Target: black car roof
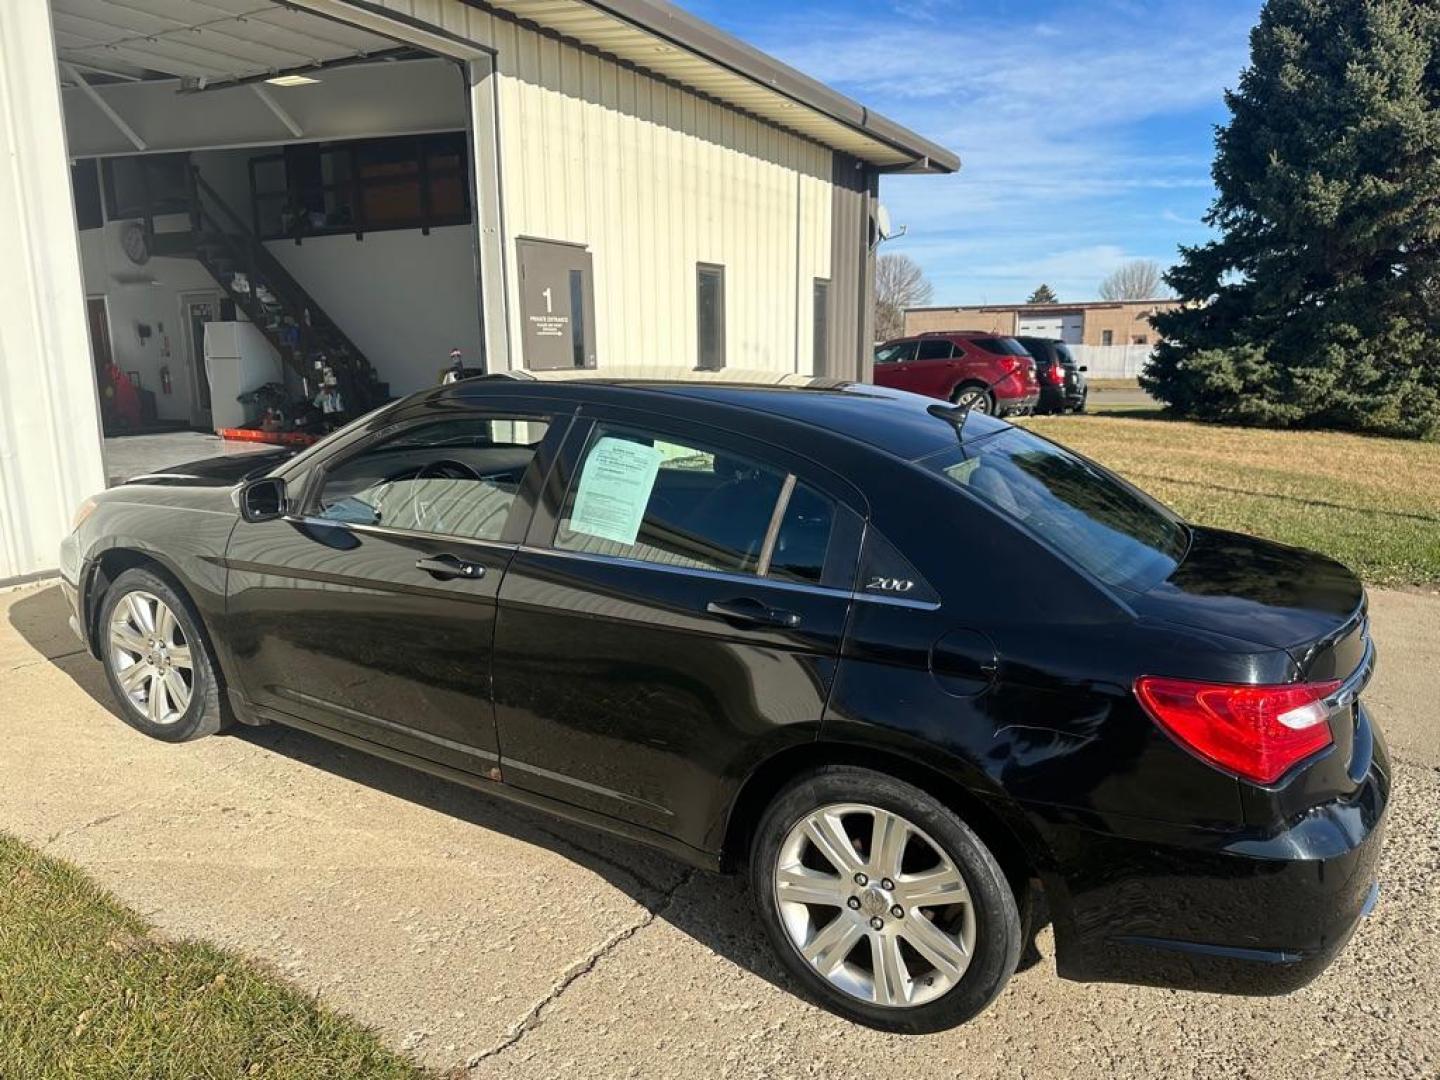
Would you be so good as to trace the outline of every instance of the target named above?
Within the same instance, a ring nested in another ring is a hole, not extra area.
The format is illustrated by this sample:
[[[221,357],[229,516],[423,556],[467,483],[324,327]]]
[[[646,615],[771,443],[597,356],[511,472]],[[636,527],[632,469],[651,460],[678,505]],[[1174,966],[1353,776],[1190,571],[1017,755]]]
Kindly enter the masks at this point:
[[[657,380],[592,377],[555,380],[491,377],[459,381],[444,389],[472,401],[494,396],[524,396],[635,405],[648,398],[652,406],[665,401],[714,413],[756,413],[807,426],[819,439],[828,436],[864,443],[909,461],[952,446],[956,436],[952,424],[928,411],[936,403],[934,399],[884,387],[837,380],[807,380],[803,385],[685,380]],[[965,421],[966,438],[975,438],[1009,426],[1002,421],[982,414],[971,414]]]

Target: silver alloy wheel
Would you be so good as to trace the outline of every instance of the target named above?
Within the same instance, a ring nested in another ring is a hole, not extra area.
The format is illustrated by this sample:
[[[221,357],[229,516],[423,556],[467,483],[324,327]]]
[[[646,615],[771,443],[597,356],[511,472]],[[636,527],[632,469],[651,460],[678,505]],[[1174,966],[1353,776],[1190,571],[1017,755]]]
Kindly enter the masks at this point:
[[[134,591],[121,598],[112,615],[109,628],[109,662],[129,705],[152,723],[164,726],[178,722],[189,708],[194,687],[194,669],[190,645],[171,609],[157,597],[144,591]]]
[[[779,847],[774,876],[775,901],[787,936],[798,953],[836,988],[867,1003],[894,1008],[914,1007],[935,1000],[955,986],[968,967],[976,944],[976,914],[966,882],[955,862],[934,839],[900,815],[866,804],[833,804],[816,809],[796,823]]]
[[[984,414],[988,414],[990,410],[989,400],[984,390],[970,389],[957,396],[955,404],[961,407],[967,407],[972,411]]]

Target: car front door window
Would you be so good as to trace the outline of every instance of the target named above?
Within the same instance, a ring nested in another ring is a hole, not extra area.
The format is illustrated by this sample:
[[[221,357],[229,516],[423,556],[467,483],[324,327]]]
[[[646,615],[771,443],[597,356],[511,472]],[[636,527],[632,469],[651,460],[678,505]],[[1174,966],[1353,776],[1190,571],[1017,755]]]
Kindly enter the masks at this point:
[[[311,516],[339,523],[378,526],[400,531],[498,542],[523,476],[548,428],[544,421],[522,418],[473,417],[422,424],[360,451],[326,473]]]

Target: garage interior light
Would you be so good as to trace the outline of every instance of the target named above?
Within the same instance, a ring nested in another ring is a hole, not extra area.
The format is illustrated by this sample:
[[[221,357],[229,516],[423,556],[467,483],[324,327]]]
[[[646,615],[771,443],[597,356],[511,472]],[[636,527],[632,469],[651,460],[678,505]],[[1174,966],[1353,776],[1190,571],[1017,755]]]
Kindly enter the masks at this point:
[[[266,83],[277,86],[288,87],[316,84],[321,80],[309,76],[297,74],[288,74],[266,79]]]

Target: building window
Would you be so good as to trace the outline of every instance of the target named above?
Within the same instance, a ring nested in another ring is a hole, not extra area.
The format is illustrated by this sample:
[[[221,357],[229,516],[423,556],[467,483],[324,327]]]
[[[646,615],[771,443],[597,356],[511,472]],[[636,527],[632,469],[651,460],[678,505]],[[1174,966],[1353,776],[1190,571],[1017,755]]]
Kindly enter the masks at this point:
[[[1102,339],[1101,344],[1105,346],[1113,345],[1114,341],[1114,335],[1112,330],[1104,330],[1102,333]]]
[[[1133,336],[1133,344],[1142,346],[1148,344],[1148,335],[1141,334]]]
[[[187,213],[189,208],[188,175],[190,156],[186,153],[168,153],[107,159],[103,164],[105,207],[110,220],[145,218],[163,214]]]
[[[830,282],[825,279],[816,278],[813,284],[813,361],[812,374],[819,375],[826,373],[829,369],[829,337],[828,333],[829,305],[828,301]]]
[[[75,161],[71,168],[72,189],[78,230],[101,228],[104,221],[98,163],[94,158]]]
[[[422,229],[471,222],[468,174],[468,142],[463,132],[441,134],[286,146],[281,152],[252,158],[250,168],[254,228],[262,240],[397,229]]]
[[[698,353],[697,368],[701,370],[719,370],[725,368],[725,307],[724,266],[701,263],[697,265],[697,301]]]

